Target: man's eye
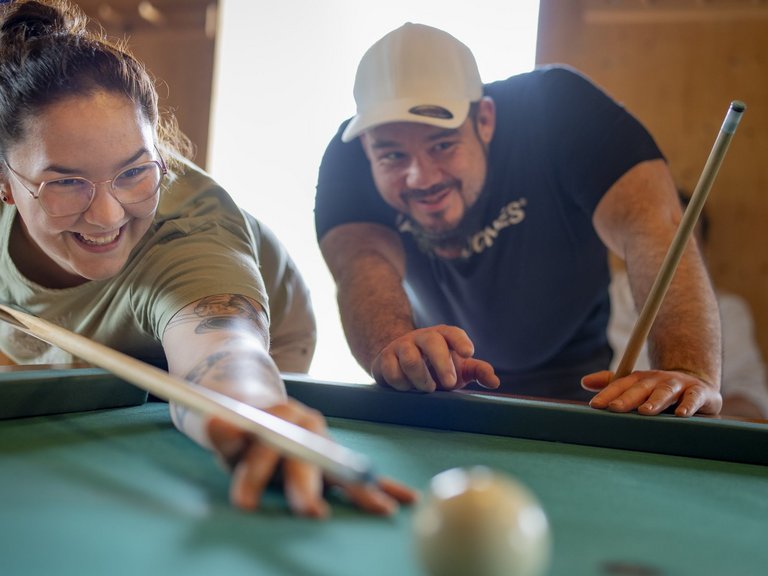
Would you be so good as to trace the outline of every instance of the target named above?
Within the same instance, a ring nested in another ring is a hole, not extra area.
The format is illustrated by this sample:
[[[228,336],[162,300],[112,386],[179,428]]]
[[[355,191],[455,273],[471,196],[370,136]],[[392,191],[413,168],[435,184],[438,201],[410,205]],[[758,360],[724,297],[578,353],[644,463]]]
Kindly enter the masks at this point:
[[[455,146],[455,142],[451,141],[446,141],[448,142],[440,142],[435,145],[435,149],[440,152],[446,151],[449,150]]]

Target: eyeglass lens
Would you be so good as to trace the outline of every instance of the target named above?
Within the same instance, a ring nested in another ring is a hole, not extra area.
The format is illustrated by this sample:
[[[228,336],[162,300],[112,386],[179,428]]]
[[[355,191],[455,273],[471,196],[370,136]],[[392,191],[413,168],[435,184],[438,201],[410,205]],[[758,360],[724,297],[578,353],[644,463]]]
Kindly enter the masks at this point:
[[[45,182],[40,189],[38,198],[47,213],[54,216],[72,215],[85,211],[89,206],[95,193],[96,185],[91,181],[81,177],[69,177]],[[163,170],[157,161],[150,161],[126,169],[115,176],[110,182],[112,196],[122,204],[136,204],[151,199],[158,190],[163,176]]]

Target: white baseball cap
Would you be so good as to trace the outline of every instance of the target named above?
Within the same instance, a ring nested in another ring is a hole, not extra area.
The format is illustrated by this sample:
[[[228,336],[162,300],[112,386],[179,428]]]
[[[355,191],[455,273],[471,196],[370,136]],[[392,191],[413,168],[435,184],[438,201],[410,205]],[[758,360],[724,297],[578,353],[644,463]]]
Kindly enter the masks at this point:
[[[347,143],[374,126],[394,122],[418,122],[446,128],[456,128],[465,122],[471,103],[482,98],[483,88],[475,59],[468,47],[446,32],[426,25],[407,23],[383,37],[367,50],[359,64],[353,89],[358,112],[342,133],[342,140]]]

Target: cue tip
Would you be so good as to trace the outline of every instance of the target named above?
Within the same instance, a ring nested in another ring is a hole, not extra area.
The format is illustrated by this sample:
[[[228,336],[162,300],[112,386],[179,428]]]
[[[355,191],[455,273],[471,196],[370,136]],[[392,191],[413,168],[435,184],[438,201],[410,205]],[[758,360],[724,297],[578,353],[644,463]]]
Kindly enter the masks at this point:
[[[737,100],[733,100],[735,101],[732,101],[730,106],[731,110],[732,110],[737,113],[743,113],[746,109],[746,105],[743,101]]]
[[[742,101],[738,100],[733,100],[730,104],[729,109],[723,122],[721,129],[721,131],[727,135],[731,135],[732,136],[736,129],[746,108],[746,104]]]

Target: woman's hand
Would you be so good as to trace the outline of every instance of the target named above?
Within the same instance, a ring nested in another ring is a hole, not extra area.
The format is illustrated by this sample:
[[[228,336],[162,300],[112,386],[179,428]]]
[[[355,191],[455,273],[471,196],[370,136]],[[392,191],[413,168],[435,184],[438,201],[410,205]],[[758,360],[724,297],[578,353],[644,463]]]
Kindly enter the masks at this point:
[[[234,505],[245,510],[255,510],[259,507],[264,491],[280,469],[283,488],[289,507],[295,515],[317,518],[329,517],[331,507],[322,495],[327,480],[317,466],[297,459],[285,458],[256,438],[221,420],[212,419],[208,426],[209,437],[220,458],[232,471],[230,498]],[[376,484],[338,484],[341,491],[352,503],[364,511],[375,515],[390,515],[396,512],[400,505],[414,502],[417,497],[416,492],[401,484],[389,479],[379,479]],[[327,426],[322,414],[292,399],[288,400],[265,411],[320,435],[327,436]]]

